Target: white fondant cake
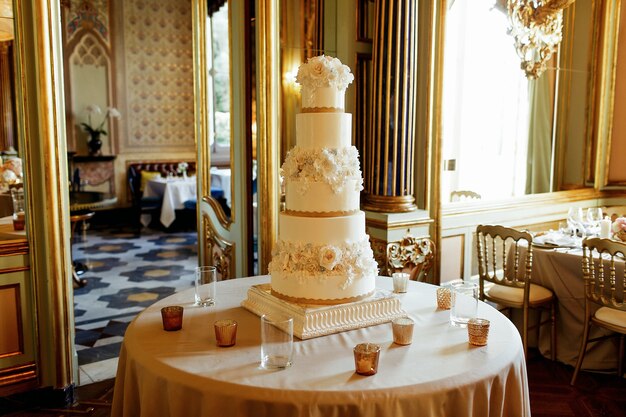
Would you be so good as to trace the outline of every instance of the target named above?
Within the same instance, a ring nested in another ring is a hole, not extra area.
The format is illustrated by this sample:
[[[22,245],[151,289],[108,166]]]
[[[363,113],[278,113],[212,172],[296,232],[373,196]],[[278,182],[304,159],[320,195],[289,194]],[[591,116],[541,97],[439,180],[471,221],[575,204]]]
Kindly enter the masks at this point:
[[[362,177],[356,148],[351,145],[351,115],[344,113],[345,91],[354,78],[347,67],[335,58],[320,56],[311,59],[300,67],[296,80],[301,84],[303,113],[296,115],[296,145],[288,154],[282,168],[285,185],[285,211],[279,215],[279,239],[274,249],[269,267],[272,293],[281,298],[301,303],[322,304],[337,304],[365,298],[373,293],[378,272],[365,228],[365,215],[359,208],[359,198],[362,187]]]

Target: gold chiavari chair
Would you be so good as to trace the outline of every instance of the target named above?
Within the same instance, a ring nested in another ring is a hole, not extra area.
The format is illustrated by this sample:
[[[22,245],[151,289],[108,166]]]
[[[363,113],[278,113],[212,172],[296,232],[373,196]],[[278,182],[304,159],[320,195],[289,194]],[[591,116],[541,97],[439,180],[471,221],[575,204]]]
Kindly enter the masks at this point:
[[[479,225],[476,232],[479,275],[480,300],[493,302],[504,309],[522,309],[523,320],[522,338],[525,356],[527,354],[529,329],[536,328],[538,337],[541,326],[551,321],[551,359],[556,360],[556,345],[555,306],[556,298],[551,290],[531,282],[532,262],[533,249],[532,244],[533,236],[529,233],[497,225]],[[529,309],[548,309],[550,317],[542,322],[540,313],[537,325],[529,327]]]
[[[582,271],[585,287],[585,308],[584,327],[578,359],[571,382],[574,385],[583,362],[587,346],[591,342],[618,336],[620,338],[618,358],[618,376],[623,377],[624,342],[626,331],[626,268],[622,265],[618,268],[622,270],[618,277],[616,264],[619,262],[623,264],[626,253],[626,243],[615,241],[608,239],[590,238],[583,241],[583,254]],[[591,325],[599,326],[616,333],[589,339],[589,332]],[[591,310],[595,307],[600,307],[595,311]]]

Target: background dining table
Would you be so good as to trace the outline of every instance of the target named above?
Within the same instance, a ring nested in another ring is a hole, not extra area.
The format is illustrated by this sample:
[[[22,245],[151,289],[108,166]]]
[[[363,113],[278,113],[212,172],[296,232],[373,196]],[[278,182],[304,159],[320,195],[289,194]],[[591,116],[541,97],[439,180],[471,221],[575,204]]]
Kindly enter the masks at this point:
[[[505,316],[485,303],[479,302],[478,315],[491,321],[488,345],[480,347],[469,345],[467,330],[449,325],[449,311],[436,309],[436,286],[410,281],[407,294],[397,294],[405,311],[415,322],[413,341],[409,346],[394,345],[390,323],[373,326],[306,340],[294,339],[293,366],[279,371],[260,369],[260,318],[240,306],[250,285],[270,282],[267,276],[218,281],[215,307],[193,306],[193,289],[186,290],[159,301],[142,312],[127,328],[120,354],[112,410],[112,416],[303,416],[392,416],[397,417],[423,415],[486,416],[531,416],[525,360],[519,332]],[[381,351],[378,373],[372,376],[362,376],[354,373],[353,346],[363,342],[379,343]],[[214,320],[235,319],[238,323],[237,345],[227,348],[217,348],[213,328]],[[168,304],[184,306],[183,326],[181,331],[169,332],[163,331],[160,309]],[[378,277],[376,290],[389,291],[393,286],[389,277]]]
[[[151,179],[146,183],[143,193],[143,197],[158,197],[162,198],[162,203],[160,217],[159,219],[163,226],[168,227],[173,223],[176,217],[175,210],[184,208],[185,201],[196,199],[197,191],[196,176],[189,177],[159,177]],[[150,219],[142,219],[142,223],[146,226],[150,223]]]

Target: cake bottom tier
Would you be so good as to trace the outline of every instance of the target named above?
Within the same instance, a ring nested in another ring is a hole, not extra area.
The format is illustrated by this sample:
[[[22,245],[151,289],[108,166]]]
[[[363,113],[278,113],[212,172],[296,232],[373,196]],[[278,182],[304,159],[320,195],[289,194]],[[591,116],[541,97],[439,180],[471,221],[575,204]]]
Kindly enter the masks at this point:
[[[305,304],[339,304],[358,300],[370,296],[375,288],[375,279],[378,274],[378,269],[369,242],[368,236],[360,241],[326,245],[279,240],[273,252],[273,258],[269,265],[269,271],[271,275],[271,286],[272,294],[288,301]]]

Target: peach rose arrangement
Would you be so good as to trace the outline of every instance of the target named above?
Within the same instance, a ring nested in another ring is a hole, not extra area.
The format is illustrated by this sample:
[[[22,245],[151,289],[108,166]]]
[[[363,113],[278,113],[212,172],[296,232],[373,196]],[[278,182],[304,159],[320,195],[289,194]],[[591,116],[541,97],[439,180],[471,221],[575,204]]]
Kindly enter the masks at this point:
[[[624,217],[619,217],[612,223],[612,227],[613,237],[614,239],[622,241],[626,241],[626,218]]]

